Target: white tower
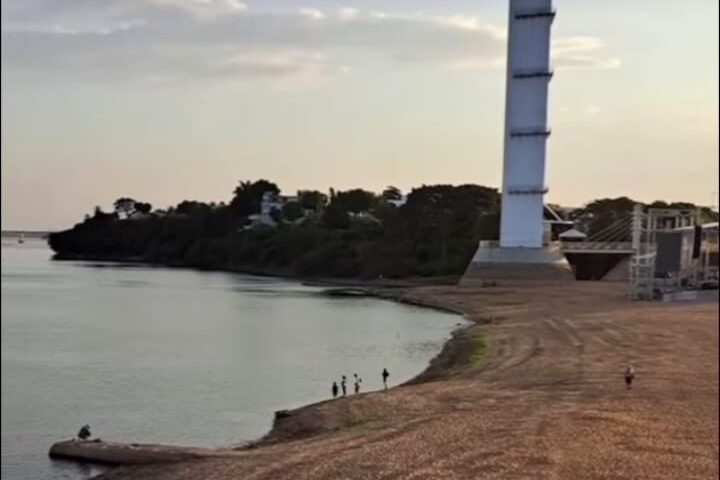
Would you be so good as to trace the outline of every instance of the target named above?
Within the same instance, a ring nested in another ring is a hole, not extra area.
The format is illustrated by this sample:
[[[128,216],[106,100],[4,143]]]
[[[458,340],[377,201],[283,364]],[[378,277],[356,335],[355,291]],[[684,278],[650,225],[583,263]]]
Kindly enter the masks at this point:
[[[544,196],[547,191],[545,181],[546,145],[550,132],[548,124],[548,88],[552,75],[550,63],[550,33],[555,14],[552,0],[510,0],[508,38],[503,175],[501,221],[499,246],[489,242],[482,242],[464,277],[537,277],[539,268],[569,277],[569,267],[562,253],[549,250],[544,243]]]
[[[543,199],[547,189],[545,182],[546,144],[550,131],[548,127],[548,85],[552,75],[550,64],[550,32],[555,13],[552,7],[552,0],[510,0],[506,90],[506,106],[500,247],[511,247],[541,248],[543,244]]]

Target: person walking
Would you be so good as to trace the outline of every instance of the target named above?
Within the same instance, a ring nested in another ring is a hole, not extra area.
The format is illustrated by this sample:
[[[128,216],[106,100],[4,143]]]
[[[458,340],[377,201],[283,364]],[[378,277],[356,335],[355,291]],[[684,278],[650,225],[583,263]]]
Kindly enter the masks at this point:
[[[332,392],[333,398],[336,398],[338,394],[338,387],[337,382],[333,382],[332,387]]]
[[[359,377],[357,373],[355,373],[354,376],[355,380],[354,385],[354,393],[357,394],[359,393],[360,389],[361,378]]]
[[[632,365],[628,364],[626,368],[624,376],[627,390],[630,390],[635,376],[634,369]]]
[[[347,392],[347,379],[345,375],[342,375],[341,386],[342,391],[342,395],[343,397],[346,396]]]
[[[387,369],[385,367],[382,372],[383,381],[384,389],[387,389],[387,380],[389,376],[389,373]]]

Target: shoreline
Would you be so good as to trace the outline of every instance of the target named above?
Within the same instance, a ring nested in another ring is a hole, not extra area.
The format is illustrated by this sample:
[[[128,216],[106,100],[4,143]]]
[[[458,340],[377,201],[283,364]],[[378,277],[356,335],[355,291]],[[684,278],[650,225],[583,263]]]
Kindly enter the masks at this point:
[[[436,302],[408,295],[408,290],[421,285],[442,285],[438,282],[432,283],[432,279],[412,280],[393,280],[367,281],[353,279],[302,278],[265,271],[261,273],[250,269],[200,269],[188,266],[171,265],[145,262],[138,259],[86,257],[60,258],[53,257],[51,261],[105,262],[130,267],[166,268],[237,274],[297,281],[301,284],[321,288],[320,296],[351,297],[363,296],[460,316],[463,324],[458,323],[450,332],[450,337],[443,342],[439,352],[430,359],[422,370],[408,380],[387,390],[394,390],[404,386],[422,384],[453,374],[444,367],[457,359],[463,348],[462,339],[467,336],[467,331],[481,323],[470,319],[465,310],[440,302]],[[315,425],[316,432],[310,432],[305,427],[299,433],[294,423],[302,422],[305,413],[334,400],[330,399],[311,403],[290,409],[275,411],[270,429],[258,438],[237,444],[212,448],[189,445],[152,445],[152,449],[144,453],[141,439],[131,445],[103,441],[104,448],[99,449],[93,444],[74,444],[70,450],[66,447],[67,441],[59,441],[51,447],[51,451],[69,452],[69,454],[52,456],[66,460],[93,463],[93,459],[110,467],[111,471],[130,465],[150,465],[158,463],[157,459],[176,457],[183,461],[177,454],[178,450],[193,450],[197,455],[196,459],[232,456],[237,453],[279,443],[307,438],[324,429],[321,425]],[[360,396],[381,392],[377,391],[363,392]],[[113,462],[102,461],[113,457]]]
[[[428,383],[445,377],[449,379],[452,375],[451,369],[444,368],[449,364],[456,367],[455,363],[462,363],[463,357],[466,352],[463,343],[469,330],[480,327],[484,322],[471,320],[468,314],[461,309],[435,302],[431,302],[409,297],[401,292],[386,288],[353,287],[354,290],[361,290],[369,297],[415,307],[428,309],[458,316],[467,323],[456,327],[450,332],[450,338],[443,343],[439,352],[429,360],[427,366],[416,375],[404,382],[389,388],[385,391],[390,391],[407,386]],[[315,432],[294,432],[292,424],[288,435],[287,423],[319,406],[333,402],[336,399],[328,399],[291,409],[276,411],[274,415],[273,423],[269,431],[257,440],[248,442],[233,449],[234,451],[258,448],[279,443],[309,438],[321,432],[322,428]],[[383,392],[383,390],[362,392],[361,396]],[[323,293],[328,294],[329,290]]]
[[[410,301],[443,305],[466,312],[471,325],[459,330],[423,372],[408,383],[388,389],[309,405],[281,414],[268,435],[253,444],[222,452],[222,457],[173,463],[116,468],[100,477],[104,480],[178,480],[251,478],[255,480],[434,478],[533,478],[558,480],[624,478],[682,478],[700,480],[717,474],[718,390],[718,355],[717,304],[669,304],[628,301],[622,286],[611,282],[562,284],[536,281],[504,283],[499,288],[479,288],[473,285],[395,289],[387,293]],[[622,375],[628,361],[635,366],[638,378],[631,391],[626,390]],[[488,339],[488,347],[477,339]]]
[[[156,262],[148,261],[140,257],[105,256],[61,254],[55,253],[51,256],[51,261],[64,262],[73,262],[104,263],[124,265],[130,268],[134,267],[180,269],[202,272],[231,273],[267,278],[273,278],[297,281],[307,286],[330,287],[385,288],[407,288],[421,286],[456,285],[461,276],[408,277],[392,279],[364,279],[357,277],[338,277],[306,276],[297,275],[286,269],[272,268],[253,266],[239,266],[200,267],[186,264],[167,262]]]

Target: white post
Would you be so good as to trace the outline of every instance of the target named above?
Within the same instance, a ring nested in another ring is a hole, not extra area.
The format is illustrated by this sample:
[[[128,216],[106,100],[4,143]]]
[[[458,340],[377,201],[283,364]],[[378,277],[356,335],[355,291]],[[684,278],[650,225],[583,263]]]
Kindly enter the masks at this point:
[[[633,209],[632,226],[632,248],[637,255],[640,251],[640,247],[642,235],[643,221],[643,206],[640,204],[636,204]]]

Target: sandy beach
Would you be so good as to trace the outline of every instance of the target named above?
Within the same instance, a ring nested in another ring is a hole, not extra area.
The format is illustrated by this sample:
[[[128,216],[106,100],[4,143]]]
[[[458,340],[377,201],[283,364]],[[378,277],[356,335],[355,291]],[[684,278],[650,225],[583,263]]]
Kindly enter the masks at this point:
[[[226,453],[225,457],[161,465],[119,468],[102,475],[102,479],[256,479],[674,479],[716,479],[718,470],[718,303],[646,303],[626,301],[621,283],[581,282],[555,285],[521,284],[482,288],[474,286],[423,286],[378,292],[413,302],[445,307],[464,312],[473,325],[457,333],[424,373],[408,384],[383,392],[373,392],[304,407],[277,421],[272,431],[254,447]],[[634,365],[637,379],[631,391],[626,390],[622,376],[626,363]]]

